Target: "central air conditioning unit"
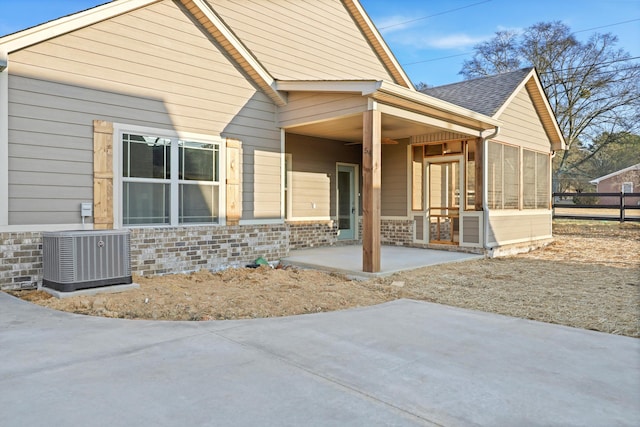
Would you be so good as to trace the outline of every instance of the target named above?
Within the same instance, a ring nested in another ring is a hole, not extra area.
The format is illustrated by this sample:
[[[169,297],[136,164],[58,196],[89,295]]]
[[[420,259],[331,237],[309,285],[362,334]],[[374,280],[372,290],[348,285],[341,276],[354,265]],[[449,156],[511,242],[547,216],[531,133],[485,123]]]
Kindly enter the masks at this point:
[[[132,284],[130,257],[130,234],[128,230],[97,230],[95,231],[73,231],[47,232],[43,233],[43,286],[63,292],[120,284]]]

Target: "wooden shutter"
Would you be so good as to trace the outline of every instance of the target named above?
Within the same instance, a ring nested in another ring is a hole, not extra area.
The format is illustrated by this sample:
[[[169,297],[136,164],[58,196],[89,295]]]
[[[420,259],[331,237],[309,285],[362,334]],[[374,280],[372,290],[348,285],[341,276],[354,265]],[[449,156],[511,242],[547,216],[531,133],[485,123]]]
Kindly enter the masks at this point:
[[[226,146],[226,225],[238,225],[242,214],[241,203],[241,142],[237,140],[227,139]]]
[[[113,123],[94,119],[93,124],[94,160],[94,181],[93,185],[94,193],[94,199],[93,220],[95,229],[113,229]]]

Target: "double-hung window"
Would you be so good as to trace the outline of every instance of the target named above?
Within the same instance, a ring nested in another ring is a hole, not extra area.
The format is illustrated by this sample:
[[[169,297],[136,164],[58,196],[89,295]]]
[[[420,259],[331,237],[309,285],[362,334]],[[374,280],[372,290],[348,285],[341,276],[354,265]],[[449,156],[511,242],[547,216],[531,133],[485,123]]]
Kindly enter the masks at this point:
[[[211,138],[200,141],[145,133],[123,132],[121,136],[122,162],[122,225],[176,225],[190,223],[219,224],[221,216],[221,139]]]

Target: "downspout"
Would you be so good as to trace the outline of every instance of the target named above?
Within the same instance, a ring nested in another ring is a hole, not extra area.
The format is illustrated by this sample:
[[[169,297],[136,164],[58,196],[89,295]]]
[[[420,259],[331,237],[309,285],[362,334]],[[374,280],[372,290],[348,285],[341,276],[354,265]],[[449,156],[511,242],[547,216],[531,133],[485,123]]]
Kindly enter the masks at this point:
[[[488,141],[496,137],[500,131],[500,127],[496,126],[493,133],[487,136],[481,134],[483,150],[482,163],[483,176],[482,179],[482,195],[483,217],[483,247],[485,250],[489,250],[488,243],[489,218],[488,199]]]

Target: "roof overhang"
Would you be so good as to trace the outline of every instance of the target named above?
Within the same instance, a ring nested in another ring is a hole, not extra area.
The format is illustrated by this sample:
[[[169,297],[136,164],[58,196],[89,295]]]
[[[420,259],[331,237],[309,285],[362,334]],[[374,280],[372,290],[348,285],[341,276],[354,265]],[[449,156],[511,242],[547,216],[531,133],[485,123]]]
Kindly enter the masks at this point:
[[[536,70],[532,68],[528,75],[522,81],[507,100],[498,111],[494,114],[493,118],[498,118],[524,86],[526,88],[533,102],[534,107],[540,119],[554,151],[563,150],[567,149],[565,141],[545,92],[543,88]]]
[[[636,164],[628,167],[611,173],[593,180],[589,181],[590,183],[595,185],[600,183],[602,181],[616,176],[633,170],[640,170],[640,163]]]
[[[41,42],[96,23],[161,1],[163,0],[121,0],[107,3],[93,8],[44,23],[0,38],[0,49],[6,54],[17,51]]]
[[[286,97],[275,89],[275,81],[272,77],[257,59],[253,56],[249,50],[236,36],[211,7],[209,4],[202,0],[180,0],[180,2],[219,44],[227,53],[243,70],[260,89],[278,106],[286,105]]]
[[[364,36],[396,82],[399,85],[415,90],[411,81],[401,66],[375,26],[358,0],[341,0],[345,7],[350,14]]]
[[[494,118],[480,114],[464,108],[396,84],[384,81],[364,80],[360,81],[276,81],[276,87],[279,91],[294,92],[356,93],[385,105],[388,112],[405,111],[412,114],[415,119],[419,114],[449,123],[451,128],[456,127],[460,130],[464,128],[466,133],[472,132],[480,137],[483,131],[496,128],[501,122]]]

